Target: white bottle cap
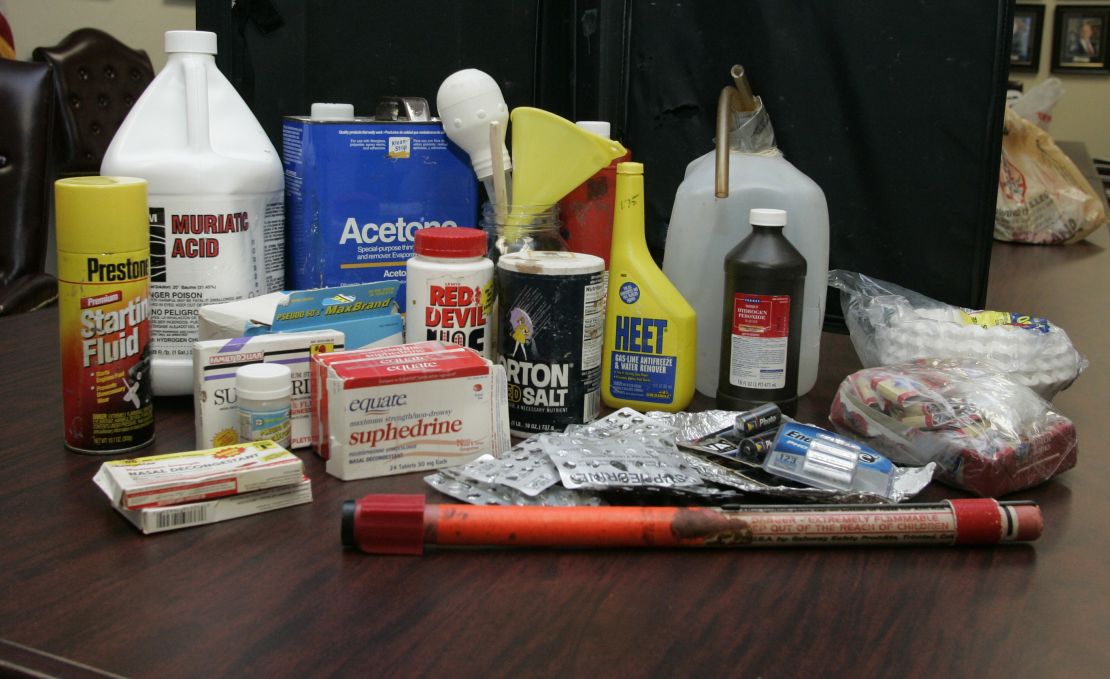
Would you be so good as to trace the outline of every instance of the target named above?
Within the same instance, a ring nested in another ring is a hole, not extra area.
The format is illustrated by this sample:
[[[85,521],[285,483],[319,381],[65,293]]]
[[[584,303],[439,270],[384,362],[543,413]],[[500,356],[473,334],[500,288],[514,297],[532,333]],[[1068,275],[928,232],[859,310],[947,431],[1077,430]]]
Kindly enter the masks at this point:
[[[771,226],[785,226],[787,223],[787,215],[786,211],[778,209],[751,209],[749,219],[750,225]]]
[[[165,53],[172,53],[187,52],[217,55],[217,36],[214,32],[199,31],[173,30],[165,32]]]
[[[238,397],[257,400],[265,400],[278,399],[291,395],[292,390],[290,369],[286,365],[275,363],[257,363],[242,366],[236,370],[236,388]]]
[[[349,120],[355,117],[353,104],[341,103],[313,103],[311,106],[310,114],[313,119],[324,120]]]
[[[607,139],[611,139],[611,124],[607,121],[576,121],[575,125],[580,128],[603,137]]]

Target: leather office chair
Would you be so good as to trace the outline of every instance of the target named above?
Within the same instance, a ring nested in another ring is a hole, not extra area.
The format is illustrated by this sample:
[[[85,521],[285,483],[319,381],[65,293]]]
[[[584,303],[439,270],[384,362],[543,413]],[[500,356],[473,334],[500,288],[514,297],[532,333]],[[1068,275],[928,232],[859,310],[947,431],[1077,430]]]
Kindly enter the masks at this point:
[[[152,64],[145,51],[132,49],[107,33],[93,28],[83,28],[72,32],[53,47],[39,47],[33,50],[33,60],[48,63],[53,67],[61,134],[57,172],[60,176],[98,174],[103,156],[112,138],[133,105],[154,77]]]
[[[47,247],[49,197],[52,190],[51,149],[54,101],[50,67],[45,64],[0,59],[0,244],[0,315],[29,311],[51,303],[57,296],[57,281],[44,272]]]

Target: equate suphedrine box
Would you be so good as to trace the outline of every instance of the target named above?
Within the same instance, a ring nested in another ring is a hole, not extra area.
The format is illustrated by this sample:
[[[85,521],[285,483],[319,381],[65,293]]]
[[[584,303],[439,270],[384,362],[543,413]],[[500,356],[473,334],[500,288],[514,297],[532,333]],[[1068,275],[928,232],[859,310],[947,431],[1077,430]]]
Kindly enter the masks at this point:
[[[328,459],[330,447],[328,409],[328,392],[325,388],[329,367],[336,364],[373,360],[381,364],[409,362],[409,357],[458,353],[464,350],[460,346],[439,341],[425,341],[372,349],[357,349],[337,352],[333,355],[321,355],[314,357],[311,368],[312,394],[312,445],[315,452],[324,459]]]
[[[418,347],[407,355],[388,348],[344,362],[335,358],[320,367],[327,398],[319,415],[326,418],[326,472],[345,480],[430,470],[464,464],[483,454],[501,455],[511,447],[504,369],[468,349],[441,345]]]

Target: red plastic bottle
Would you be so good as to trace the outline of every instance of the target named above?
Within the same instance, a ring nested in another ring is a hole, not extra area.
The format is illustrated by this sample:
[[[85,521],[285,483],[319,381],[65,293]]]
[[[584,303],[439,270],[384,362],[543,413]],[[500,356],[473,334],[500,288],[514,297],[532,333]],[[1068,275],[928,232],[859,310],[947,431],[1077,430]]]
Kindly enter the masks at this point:
[[[613,228],[617,164],[631,159],[631,151],[598,172],[567,195],[560,203],[560,214],[563,225],[563,235],[569,251],[590,254],[600,257],[605,261],[605,269],[609,270]],[[577,121],[577,126],[610,139],[610,123],[602,121]]]

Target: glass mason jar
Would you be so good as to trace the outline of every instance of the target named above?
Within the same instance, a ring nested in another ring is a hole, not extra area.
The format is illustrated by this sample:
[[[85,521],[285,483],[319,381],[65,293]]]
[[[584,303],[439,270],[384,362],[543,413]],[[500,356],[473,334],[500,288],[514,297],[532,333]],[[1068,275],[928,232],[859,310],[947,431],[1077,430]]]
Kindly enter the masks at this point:
[[[559,218],[558,205],[511,205],[499,211],[491,202],[483,204],[481,226],[486,233],[489,246],[488,256],[495,264],[501,255],[520,251],[567,251],[568,247],[561,232],[562,223]]]

